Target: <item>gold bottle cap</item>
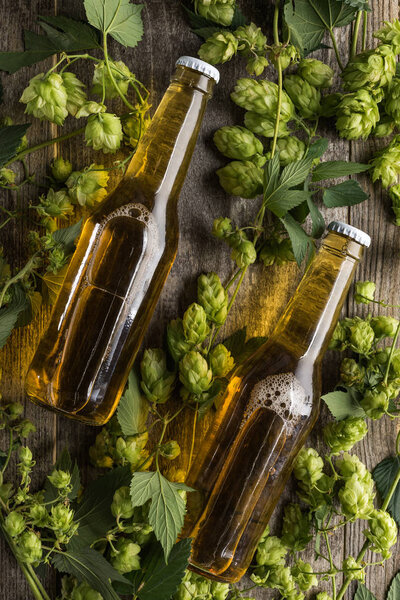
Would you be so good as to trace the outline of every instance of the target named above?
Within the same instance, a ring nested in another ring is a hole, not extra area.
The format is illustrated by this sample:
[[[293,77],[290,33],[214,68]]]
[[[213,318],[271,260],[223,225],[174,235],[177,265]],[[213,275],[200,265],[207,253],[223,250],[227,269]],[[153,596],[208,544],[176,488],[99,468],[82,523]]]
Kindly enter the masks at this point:
[[[220,78],[220,73],[215,67],[208,63],[197,58],[188,56],[182,56],[177,60],[176,65],[186,66],[187,67],[200,72],[209,77],[215,80],[216,83],[218,83]]]
[[[333,221],[328,225],[327,229],[344,235],[349,237],[365,247],[369,247],[371,243],[371,239],[369,235],[361,230],[349,224],[343,222]]]

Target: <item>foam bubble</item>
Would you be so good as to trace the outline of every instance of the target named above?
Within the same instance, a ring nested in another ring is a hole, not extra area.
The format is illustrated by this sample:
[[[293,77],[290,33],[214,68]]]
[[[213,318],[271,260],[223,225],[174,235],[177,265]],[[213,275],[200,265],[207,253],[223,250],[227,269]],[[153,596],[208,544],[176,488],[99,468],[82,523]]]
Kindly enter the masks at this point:
[[[268,408],[277,414],[285,421],[288,431],[293,430],[301,419],[301,418],[310,414],[312,406],[312,402],[299,382],[293,373],[282,373],[269,376],[255,384],[251,391],[250,396],[242,421],[241,428],[248,421],[255,411],[261,408]]]

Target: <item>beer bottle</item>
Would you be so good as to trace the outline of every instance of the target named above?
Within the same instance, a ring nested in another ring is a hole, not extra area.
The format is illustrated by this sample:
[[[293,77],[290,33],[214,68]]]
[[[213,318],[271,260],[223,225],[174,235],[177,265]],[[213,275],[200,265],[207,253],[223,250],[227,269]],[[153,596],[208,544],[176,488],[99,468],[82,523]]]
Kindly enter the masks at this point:
[[[178,242],[178,225],[177,202],[194,149],[207,103],[219,74],[214,67],[196,58],[181,57],[169,86],[122,180],[86,222],[57,300],[47,329],[32,360],[26,379],[26,391],[33,401],[71,417],[93,425],[102,425],[111,417],[119,400],[134,360],[164,284],[175,258]]]
[[[332,222],[319,252],[309,266],[293,297],[269,339],[253,355],[237,368],[230,380],[219,411],[204,441],[200,446],[186,481],[195,491],[188,494],[188,512],[184,534],[193,537],[190,569],[217,580],[231,582],[238,581],[248,568],[257,545],[292,470],[295,459],[318,417],[321,388],[321,361],[337,321],[357,265],[362,256],[364,246],[369,246],[371,240],[367,234],[345,223]]]

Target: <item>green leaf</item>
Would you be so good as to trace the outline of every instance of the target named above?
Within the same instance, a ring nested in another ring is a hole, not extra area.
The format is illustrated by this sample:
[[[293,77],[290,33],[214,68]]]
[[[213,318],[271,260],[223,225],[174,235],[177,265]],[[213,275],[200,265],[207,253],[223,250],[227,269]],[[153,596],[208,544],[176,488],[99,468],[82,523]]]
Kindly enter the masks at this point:
[[[308,175],[310,171],[312,163],[312,159],[308,156],[298,161],[293,162],[286,166],[283,170],[279,182],[279,186],[283,186],[287,189],[292,188],[304,182]]]
[[[359,11],[371,11],[368,0],[343,0],[344,4],[346,4],[352,7],[357,9]]]
[[[326,31],[331,30],[336,27],[341,27],[347,25],[354,20],[356,13],[356,9],[337,0],[325,0],[322,2],[315,0],[286,0],[284,8],[284,20],[288,29],[291,41],[298,47],[302,54],[307,54],[319,48]]]
[[[325,153],[327,149],[329,144],[329,140],[326,138],[320,138],[311,144],[307,152],[307,157],[312,159],[319,158]]]
[[[117,581],[129,584],[128,580],[124,577],[98,552],[87,546],[81,550],[64,552],[59,554],[53,554],[52,559],[52,564],[58,571],[67,573],[76,577],[80,583],[86,582],[101,594],[104,600],[120,600],[119,596],[112,587],[110,581]]]
[[[387,596],[386,600],[399,600],[400,598],[400,572],[398,572],[392,580]]]
[[[392,457],[387,457],[376,466],[372,473],[378,491],[382,500],[386,497],[397,474],[400,468],[400,456],[394,456]],[[398,484],[390,501],[387,509],[400,527],[400,484]]]
[[[14,285],[12,288],[12,299],[9,305],[0,309],[0,349],[4,346],[8,338],[17,322],[19,316],[28,306],[29,302],[25,292],[20,285]]]
[[[325,222],[323,216],[316,205],[313,201],[311,197],[307,197],[307,204],[309,211],[312,223],[312,229],[311,233],[312,237],[317,238],[321,237],[325,229]]]
[[[142,578],[138,587],[137,594],[141,600],[169,600],[175,593],[183,578],[190,554],[192,539],[184,539],[173,546],[167,565],[165,560],[163,551],[159,543],[153,543],[147,551],[145,558],[141,564],[141,568]]]
[[[282,189],[280,193],[274,193],[266,203],[266,207],[278,217],[282,217],[291,209],[303,203],[311,198],[311,192],[302,190],[284,190]]]
[[[360,203],[364,201],[368,198],[368,194],[365,193],[358,182],[358,181],[351,179],[325,189],[323,196],[323,203],[329,208],[347,206],[352,206]]]
[[[78,466],[75,460],[74,464],[66,447],[64,449],[54,466],[54,468],[71,473],[71,491],[68,495],[69,500],[73,500],[77,497],[80,487],[80,475]],[[58,490],[53,486],[47,477],[44,488],[45,490],[45,502],[53,502],[58,496]]]
[[[89,545],[97,539],[104,537],[105,533],[115,524],[115,518],[111,512],[111,505],[115,491],[120,487],[129,485],[131,472],[129,467],[120,467],[113,470],[89,484],[75,513],[75,521],[79,522],[79,528],[76,535],[72,538],[68,545],[68,550],[78,550],[83,547]]]
[[[133,506],[141,506],[150,500],[151,502],[149,513],[149,523],[153,528],[156,537],[162,545],[164,552],[166,561],[167,561],[173,546],[182,528],[186,509],[185,503],[183,499],[179,494],[179,490],[193,491],[189,487],[182,483],[173,483],[167,480],[158,470],[154,472],[135,472],[132,477],[131,486],[131,498]]]
[[[237,363],[241,354],[244,350],[246,342],[247,328],[243,327],[232,334],[222,342],[225,346],[230,352]]]
[[[318,164],[314,169],[312,175],[312,181],[315,182],[331,178],[336,178],[366,171],[370,168],[370,165],[355,162],[339,161],[328,161]]]
[[[104,33],[110,35],[116,40],[124,46],[135,47],[142,38],[143,34],[143,24],[141,14],[144,4],[131,4],[130,0],[84,0],[84,4],[88,21],[93,26]]]
[[[337,390],[321,396],[334,418],[339,421],[351,417],[364,417],[366,416],[364,411],[353,395],[348,391],[343,391]]]
[[[364,584],[360,583],[359,582],[354,598],[354,600],[376,600],[375,596],[366,588]]]
[[[312,240],[297,221],[295,221],[291,215],[287,214],[281,221],[289,235],[290,239],[292,243],[293,251],[297,264],[300,266],[304,259],[307,253],[312,247]]]
[[[249,339],[244,345],[243,350],[238,354],[236,360],[235,358],[236,363],[240,364],[246,360],[256,352],[260,346],[261,346],[266,342],[268,338],[264,336],[258,336]]]
[[[146,422],[149,410],[149,403],[141,392],[138,378],[133,369],[129,375],[127,388],[120,401],[117,411],[117,417],[123,433],[126,436],[133,436],[144,432],[146,427]]]
[[[1,167],[15,156],[20,145],[23,137],[30,126],[30,124],[18,125],[4,126],[0,128],[0,167]]]
[[[265,166],[264,171],[263,179],[264,191],[264,199],[268,199],[276,188],[278,184],[280,172],[280,166],[279,155],[277,152],[272,159],[268,160]]]
[[[53,240],[58,244],[62,246],[64,251],[67,256],[73,253],[75,249],[75,242],[79,236],[81,231],[82,225],[82,219],[76,223],[68,227],[57,230],[52,233]]]

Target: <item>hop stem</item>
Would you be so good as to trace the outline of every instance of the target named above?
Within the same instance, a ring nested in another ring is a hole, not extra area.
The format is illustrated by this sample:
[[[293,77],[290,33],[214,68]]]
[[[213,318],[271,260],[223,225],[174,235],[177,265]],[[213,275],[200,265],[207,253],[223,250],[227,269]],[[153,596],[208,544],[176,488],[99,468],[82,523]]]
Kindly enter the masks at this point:
[[[350,55],[350,59],[353,59],[356,54],[357,50],[357,45],[361,20],[363,13],[363,11],[359,11],[357,15],[357,17],[354,26],[352,38],[352,42]]]

